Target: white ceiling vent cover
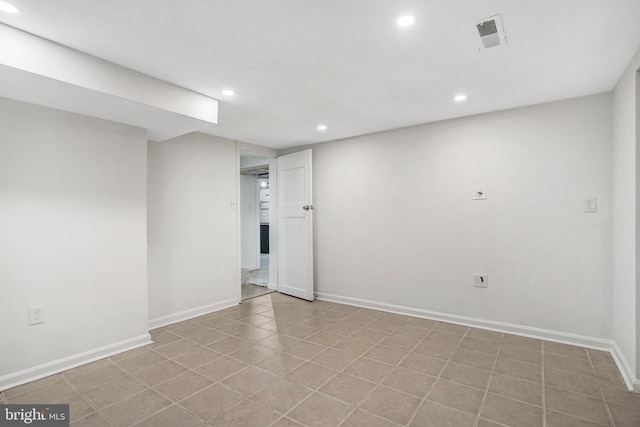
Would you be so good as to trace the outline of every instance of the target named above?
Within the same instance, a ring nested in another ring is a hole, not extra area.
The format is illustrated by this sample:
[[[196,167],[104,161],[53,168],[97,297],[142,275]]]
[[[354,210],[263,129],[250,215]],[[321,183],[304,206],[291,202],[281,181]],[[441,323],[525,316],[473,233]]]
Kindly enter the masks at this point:
[[[497,14],[488,18],[483,19],[477,22],[476,25],[480,37],[479,49],[482,50],[506,45],[507,41],[502,21],[501,15]]]

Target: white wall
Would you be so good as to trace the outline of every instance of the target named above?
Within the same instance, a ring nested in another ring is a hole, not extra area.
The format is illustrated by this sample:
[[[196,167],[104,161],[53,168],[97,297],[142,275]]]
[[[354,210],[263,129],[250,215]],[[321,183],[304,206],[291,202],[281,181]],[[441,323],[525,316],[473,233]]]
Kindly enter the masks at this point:
[[[231,208],[232,201],[237,203],[239,190],[238,154],[235,141],[196,133],[163,142],[149,142],[149,182],[148,186],[149,234],[148,240],[149,306],[150,326],[155,327],[195,316],[238,303],[240,299],[240,283],[238,211]]]
[[[258,209],[257,203],[258,197],[256,175],[244,175],[240,177],[241,187],[240,191],[241,195],[240,205],[241,219],[241,267],[253,270],[260,268],[259,236]]]
[[[636,127],[636,71],[640,66],[640,50],[639,50],[621,77],[613,93],[613,134],[614,138],[613,153],[614,174],[613,179],[614,211],[613,226],[614,253],[613,300],[613,326],[614,338],[628,364],[628,368],[636,377],[640,369],[640,360],[637,356],[640,341],[637,335],[640,331],[636,300],[638,296],[637,252],[638,230],[637,226],[638,158]]]
[[[63,369],[75,364],[148,342],[147,325],[146,226],[146,132],[142,129],[0,98],[0,323],[3,337],[0,347],[0,389]],[[28,327],[28,306],[45,305],[45,324]]]
[[[596,338],[612,337],[611,289],[612,273],[612,175],[611,94],[598,95],[458,119],[313,145],[314,163],[316,285],[319,295],[353,298],[352,302],[364,300]],[[489,286],[486,290],[472,287],[472,273],[488,273]],[[583,198],[598,196],[598,213],[583,214]],[[487,201],[471,201],[472,188],[478,185],[486,185]]]

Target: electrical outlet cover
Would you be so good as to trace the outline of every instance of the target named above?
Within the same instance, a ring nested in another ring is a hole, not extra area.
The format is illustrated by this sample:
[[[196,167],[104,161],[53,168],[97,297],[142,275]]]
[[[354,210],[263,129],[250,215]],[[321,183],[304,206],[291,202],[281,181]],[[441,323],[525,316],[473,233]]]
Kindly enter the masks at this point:
[[[479,287],[486,288],[488,284],[488,279],[486,274],[473,274],[473,286],[475,287]]]
[[[584,212],[587,213],[593,213],[597,212],[597,198],[595,197],[591,197],[589,198],[585,198],[584,201]]]
[[[44,323],[44,307],[45,306],[42,305],[38,306],[33,306],[29,307],[29,325],[35,325]]]

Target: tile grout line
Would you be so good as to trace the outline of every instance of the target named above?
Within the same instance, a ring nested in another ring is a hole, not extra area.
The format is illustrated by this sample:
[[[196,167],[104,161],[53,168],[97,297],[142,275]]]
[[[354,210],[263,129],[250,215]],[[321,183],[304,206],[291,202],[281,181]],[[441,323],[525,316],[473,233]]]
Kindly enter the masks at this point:
[[[611,426],[615,427],[615,420],[610,410],[608,402],[603,392],[601,383],[593,362],[590,355],[588,351],[586,351],[588,360],[595,376],[595,378],[601,397],[609,422]]]
[[[546,409],[546,392],[545,369],[545,345],[543,340],[541,346],[542,353],[541,354],[541,383],[542,415],[543,419],[542,420],[542,427],[546,427],[547,412]]]
[[[506,335],[502,334],[502,338],[499,344],[498,350],[495,354],[495,357],[491,371],[491,373],[484,392],[483,397],[480,403],[474,422],[473,427],[478,427],[482,411],[483,411],[487,396],[488,396],[492,381],[495,374],[495,370],[498,363],[504,340],[505,336]]]
[[[462,343],[465,338],[468,334],[471,328],[467,328],[467,331],[463,335],[455,349],[444,365],[433,383],[429,388],[414,411],[408,422],[406,424],[408,427],[415,419],[415,418],[427,399],[427,398],[433,390],[438,382],[457,351],[459,350]],[[418,345],[424,341],[435,329],[439,324],[444,323],[438,321],[429,332],[420,342]]]

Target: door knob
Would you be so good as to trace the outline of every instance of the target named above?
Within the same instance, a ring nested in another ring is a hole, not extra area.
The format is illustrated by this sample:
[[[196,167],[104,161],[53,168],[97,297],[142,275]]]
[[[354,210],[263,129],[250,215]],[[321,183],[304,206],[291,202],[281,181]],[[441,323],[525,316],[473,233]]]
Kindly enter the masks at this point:
[[[303,208],[303,210],[307,211],[309,210],[313,210],[313,205],[305,205],[301,208]]]

